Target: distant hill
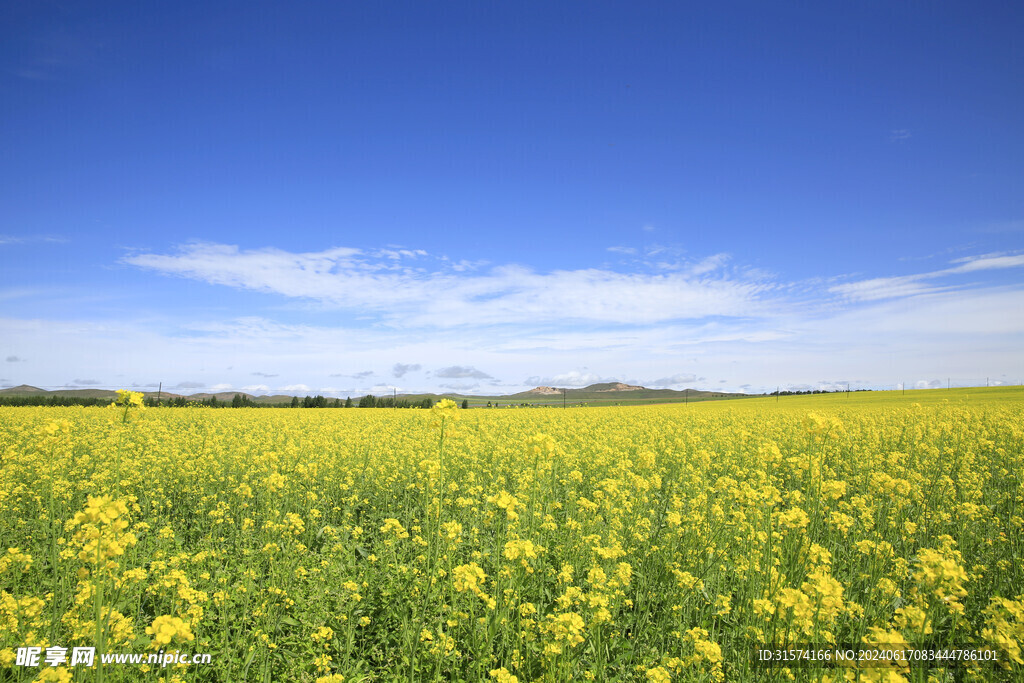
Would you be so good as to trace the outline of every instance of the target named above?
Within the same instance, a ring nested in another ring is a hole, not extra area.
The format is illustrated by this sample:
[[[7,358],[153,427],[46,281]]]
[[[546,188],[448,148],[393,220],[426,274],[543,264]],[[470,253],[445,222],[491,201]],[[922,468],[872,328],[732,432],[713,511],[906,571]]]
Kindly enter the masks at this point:
[[[85,388],[79,389],[68,389],[46,390],[25,384],[0,390],[0,395],[13,396],[53,396],[75,398],[115,399],[117,395],[115,390]],[[145,396],[156,396],[158,392],[143,392]],[[164,397],[173,397],[167,392],[163,392]]]
[[[25,395],[47,394],[47,391],[33,386],[23,384],[17,386],[4,389],[0,389],[0,394],[24,396]]]
[[[673,389],[654,389],[621,382],[603,382],[579,388],[541,386],[507,396],[496,396],[496,398],[521,398],[558,397],[565,393],[565,397],[574,400],[585,398],[597,400],[611,400],[646,398],[677,398],[681,399],[713,397],[717,398],[734,397],[738,398],[749,394],[718,391],[702,391],[698,389],[684,389],[680,391]]]
[[[568,401],[578,402],[582,401],[608,403],[643,400],[650,402],[656,400],[671,401],[702,400],[726,398],[740,398],[749,396],[748,394],[704,391],[693,389],[676,390],[666,389],[651,389],[641,386],[625,384],[621,382],[596,383],[582,388],[559,388],[547,386],[539,386],[533,389],[508,396],[494,397],[499,400],[525,400],[536,403],[538,399],[557,399],[564,394]]]
[[[590,385],[584,389],[585,391],[598,392],[638,391],[639,390],[645,390],[645,387],[633,385],[629,385],[621,382],[614,382],[612,383],[600,383]]]

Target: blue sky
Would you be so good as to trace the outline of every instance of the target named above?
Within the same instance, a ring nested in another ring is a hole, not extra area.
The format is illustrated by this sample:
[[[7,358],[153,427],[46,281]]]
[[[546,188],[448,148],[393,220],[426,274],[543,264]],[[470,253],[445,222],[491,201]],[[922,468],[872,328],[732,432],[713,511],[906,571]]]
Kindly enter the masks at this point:
[[[0,385],[139,387],[344,395],[425,390],[504,394],[542,384],[577,386],[614,379],[652,386],[758,391],[783,387],[885,386],[1024,381],[1024,42],[1024,11],[1018,3],[690,3],[528,2],[180,3],[7,3],[0,11]]]

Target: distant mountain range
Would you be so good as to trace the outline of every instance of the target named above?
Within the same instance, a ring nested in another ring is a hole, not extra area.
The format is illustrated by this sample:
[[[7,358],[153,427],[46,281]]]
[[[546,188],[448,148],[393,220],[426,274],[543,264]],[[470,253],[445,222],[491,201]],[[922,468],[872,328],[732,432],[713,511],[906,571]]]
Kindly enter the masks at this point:
[[[399,398],[417,401],[427,398],[437,399],[450,398],[460,401],[469,400],[472,405],[481,405],[487,402],[494,404],[557,404],[562,402],[579,403],[659,402],[692,401],[748,397],[750,394],[705,391],[693,389],[678,390],[654,389],[617,382],[593,384],[582,388],[539,386],[524,392],[508,395],[486,396],[449,393],[444,394],[424,393],[398,393]],[[87,388],[46,390],[25,384],[0,390],[0,396],[50,396],[78,398],[116,399],[116,391],[112,390]],[[164,391],[159,394],[163,400],[184,396],[188,400],[200,401],[215,397],[217,401],[230,403],[237,394],[259,404],[279,404],[291,402],[293,395],[253,395],[238,391],[230,391],[211,393],[196,393],[186,395]],[[157,398],[159,392],[143,391],[145,398]],[[351,398],[357,400],[362,397],[358,395]]]

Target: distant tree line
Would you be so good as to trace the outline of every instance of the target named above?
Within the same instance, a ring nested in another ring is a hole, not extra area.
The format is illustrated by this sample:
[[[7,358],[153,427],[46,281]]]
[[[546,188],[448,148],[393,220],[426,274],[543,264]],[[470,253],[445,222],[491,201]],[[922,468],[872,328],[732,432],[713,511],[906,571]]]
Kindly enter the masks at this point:
[[[780,396],[805,395],[835,393],[848,393],[847,389],[824,390],[818,389],[816,390],[794,391],[787,390],[771,392],[768,396]],[[868,389],[851,389],[850,392],[871,391]]]
[[[290,402],[276,403],[259,403],[242,394],[235,394],[230,403],[213,396],[198,400],[183,396],[169,397],[158,401],[152,397],[144,398],[146,407],[177,407],[200,406],[215,408],[243,408],[280,407],[303,408],[431,408],[435,402],[429,397],[415,401],[404,398],[365,396],[359,399],[357,404],[350,397],[343,400],[339,398],[329,399],[321,395],[313,396],[293,397]],[[112,402],[112,398],[92,398],[52,395],[24,396],[0,396],[0,406],[107,406]],[[462,408],[468,408],[468,401],[463,399]]]
[[[0,396],[0,406],[105,406],[111,403],[113,399],[109,398],[91,398],[42,395],[36,396]]]

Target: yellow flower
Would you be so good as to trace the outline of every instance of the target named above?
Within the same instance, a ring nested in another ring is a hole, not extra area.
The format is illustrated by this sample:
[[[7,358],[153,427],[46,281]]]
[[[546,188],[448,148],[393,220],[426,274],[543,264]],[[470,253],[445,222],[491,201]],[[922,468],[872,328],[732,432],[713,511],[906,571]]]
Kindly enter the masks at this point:
[[[385,535],[392,534],[398,538],[408,538],[409,536],[408,532],[398,520],[394,518],[388,518],[384,520],[384,525],[380,527],[380,531]]]
[[[443,423],[447,421],[453,421],[459,419],[459,408],[457,403],[450,399],[443,399],[431,407],[431,414]]]
[[[558,654],[562,653],[561,642],[573,647],[583,642],[582,634],[584,627],[584,622],[581,616],[574,612],[555,615],[549,615],[542,629],[551,636],[554,642],[549,654]]]
[[[537,558],[539,554],[544,552],[545,548],[535,544],[529,540],[519,539],[506,542],[503,553],[505,558],[511,560],[515,560],[520,558],[531,559]]]
[[[152,641],[153,649],[159,649],[168,645],[172,640],[185,641],[193,641],[194,637],[189,625],[181,619],[173,616],[166,615],[157,617],[150,626],[146,628],[146,633],[153,636]]]
[[[462,592],[470,591],[478,595],[481,593],[481,586],[486,582],[486,575],[482,569],[475,563],[471,563],[457,566],[453,572],[455,590]]]
[[[497,683],[518,683],[518,678],[510,673],[504,666],[498,669],[489,670],[489,676],[495,679]]]
[[[316,632],[312,634],[311,639],[315,642],[323,642],[328,643],[333,638],[334,632],[330,627],[322,626]]]
[[[662,666],[657,666],[646,671],[646,678],[653,683],[670,683],[671,679],[671,673]]]
[[[527,439],[527,452],[530,456],[547,458],[554,454],[555,450],[555,443],[554,438],[544,433],[539,433],[532,436]]]

